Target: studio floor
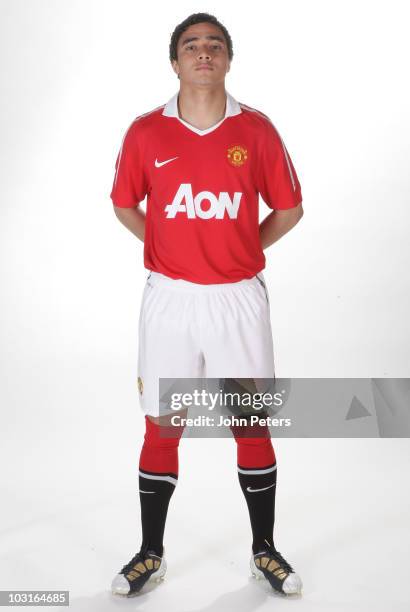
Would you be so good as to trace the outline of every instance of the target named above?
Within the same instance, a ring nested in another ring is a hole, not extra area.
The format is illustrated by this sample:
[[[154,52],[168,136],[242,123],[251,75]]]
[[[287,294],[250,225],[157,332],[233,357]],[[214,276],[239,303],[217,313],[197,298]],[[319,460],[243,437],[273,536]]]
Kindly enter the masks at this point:
[[[113,576],[137,551],[140,541],[139,506],[135,466],[127,452],[110,458],[110,446],[100,458],[92,455],[85,439],[76,446],[45,442],[32,449],[31,455],[14,455],[14,462],[4,457],[3,466],[9,465],[3,488],[0,561],[2,590],[54,589],[70,591],[70,609],[75,611],[164,610],[171,612],[243,612],[272,610],[327,611],[408,611],[410,604],[407,557],[410,546],[408,477],[410,456],[407,440],[373,439],[295,439],[274,441],[278,464],[277,510],[275,530],[276,546],[303,578],[304,588],[301,598],[288,598],[275,594],[266,582],[253,579],[249,571],[250,531],[246,506],[238,483],[235,465],[235,445],[232,439],[183,439],[181,443],[179,482],[170,503],[165,539],[165,550],[168,568],[164,582],[148,584],[139,595],[129,599],[111,595],[109,587]],[[133,456],[138,456],[138,443]]]

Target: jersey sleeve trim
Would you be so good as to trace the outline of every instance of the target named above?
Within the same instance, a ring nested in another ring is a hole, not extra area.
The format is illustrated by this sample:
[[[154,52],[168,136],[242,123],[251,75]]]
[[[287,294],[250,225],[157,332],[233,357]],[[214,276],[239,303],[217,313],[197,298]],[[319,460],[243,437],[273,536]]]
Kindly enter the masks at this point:
[[[262,162],[260,166],[260,175],[259,177],[260,193],[267,206],[273,210],[284,210],[297,207],[302,201],[301,187],[293,164],[284,142],[278,130],[269,117],[253,109],[250,109],[262,118],[264,127],[264,134],[262,156]]]
[[[140,150],[139,139],[135,131],[136,124],[140,119],[147,115],[142,115],[134,120],[125,132],[117,158],[115,167],[116,169],[112,188],[110,196],[114,206],[122,208],[133,208],[137,206],[145,199],[148,189],[147,179],[145,173],[143,161],[143,156]]]

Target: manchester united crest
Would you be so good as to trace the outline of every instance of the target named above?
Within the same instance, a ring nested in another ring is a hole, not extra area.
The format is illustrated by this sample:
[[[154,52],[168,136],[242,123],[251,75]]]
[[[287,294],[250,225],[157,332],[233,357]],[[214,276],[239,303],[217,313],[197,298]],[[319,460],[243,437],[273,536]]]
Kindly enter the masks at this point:
[[[138,377],[138,389],[140,394],[142,395],[143,393],[143,382],[141,377]]]
[[[229,148],[227,152],[227,159],[233,166],[238,167],[243,165],[247,159],[247,149],[239,145],[236,145]]]

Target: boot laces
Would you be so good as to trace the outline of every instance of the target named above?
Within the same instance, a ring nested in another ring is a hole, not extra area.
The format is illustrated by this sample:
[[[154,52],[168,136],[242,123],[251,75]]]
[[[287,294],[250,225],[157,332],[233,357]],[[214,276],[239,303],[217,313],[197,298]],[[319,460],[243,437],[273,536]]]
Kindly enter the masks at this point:
[[[274,560],[276,560],[282,566],[284,570],[290,573],[294,571],[292,567],[284,558],[281,554],[281,553],[276,550],[274,546],[265,539],[265,543],[267,544],[266,548],[266,552],[268,552],[270,556],[272,556]]]
[[[146,546],[142,546],[140,550],[133,557],[128,563],[124,565],[120,573],[124,573],[125,574],[129,573],[130,570],[134,568],[134,567],[137,563],[141,562],[145,565],[144,561],[145,561],[148,555],[148,549]]]

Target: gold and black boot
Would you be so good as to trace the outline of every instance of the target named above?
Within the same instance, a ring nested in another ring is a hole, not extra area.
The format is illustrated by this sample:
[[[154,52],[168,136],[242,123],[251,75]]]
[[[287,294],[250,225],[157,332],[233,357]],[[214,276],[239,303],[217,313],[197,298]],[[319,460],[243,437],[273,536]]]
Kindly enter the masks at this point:
[[[164,556],[160,557],[153,551],[142,548],[122,569],[115,577],[112,583],[111,589],[113,594],[124,595],[132,595],[138,593],[149,580],[159,582],[163,579],[167,568]]]
[[[272,544],[265,540],[266,547],[261,551],[252,555],[250,562],[251,572],[257,579],[266,578],[272,587],[272,588],[281,593],[288,595],[301,594],[302,584],[300,577],[296,574],[291,566],[274,547]]]

